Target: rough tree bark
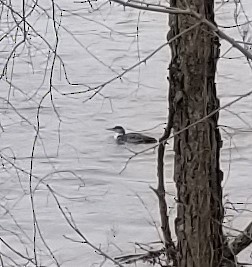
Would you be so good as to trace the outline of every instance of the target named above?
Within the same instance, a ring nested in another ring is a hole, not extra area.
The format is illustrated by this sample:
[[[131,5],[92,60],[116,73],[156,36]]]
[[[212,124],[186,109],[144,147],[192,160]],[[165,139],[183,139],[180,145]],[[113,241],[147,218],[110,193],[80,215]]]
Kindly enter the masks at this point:
[[[172,126],[175,134],[174,143],[175,158],[174,167],[174,178],[177,189],[177,217],[175,221],[176,234],[178,239],[177,250],[177,261],[179,267],[219,267],[223,257],[223,245],[224,241],[222,229],[223,214],[221,181],[223,176],[219,162],[221,139],[218,127],[218,113],[195,125],[177,135],[176,132],[180,131],[207,115],[219,107],[219,101],[216,94],[215,81],[216,63],[219,52],[219,39],[204,23],[196,28],[184,34],[170,44],[172,57],[169,69],[169,80],[170,84],[169,95],[169,122]],[[194,10],[210,21],[214,23],[214,0],[170,0],[171,7],[185,8],[186,3]],[[169,15],[170,32],[167,39],[174,37],[199,21],[192,16],[184,15]]]

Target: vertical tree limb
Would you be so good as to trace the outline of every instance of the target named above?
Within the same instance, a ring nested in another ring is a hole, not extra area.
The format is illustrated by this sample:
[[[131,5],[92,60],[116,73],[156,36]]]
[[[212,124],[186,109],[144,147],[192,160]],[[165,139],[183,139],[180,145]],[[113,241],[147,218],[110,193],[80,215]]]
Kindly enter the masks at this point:
[[[169,217],[167,213],[168,209],[167,208],[167,203],[165,197],[165,193],[164,170],[164,156],[166,141],[169,138],[173,124],[173,120],[174,110],[172,105],[170,105],[168,122],[163,135],[160,139],[159,141],[158,152],[157,169],[158,183],[157,189],[152,188],[153,190],[156,194],[158,198],[159,202],[159,206],[161,221],[161,227],[164,239],[166,253],[168,261],[171,260],[173,261],[173,266],[177,266],[176,253],[175,245],[173,241],[171,236],[171,232],[169,222]]]

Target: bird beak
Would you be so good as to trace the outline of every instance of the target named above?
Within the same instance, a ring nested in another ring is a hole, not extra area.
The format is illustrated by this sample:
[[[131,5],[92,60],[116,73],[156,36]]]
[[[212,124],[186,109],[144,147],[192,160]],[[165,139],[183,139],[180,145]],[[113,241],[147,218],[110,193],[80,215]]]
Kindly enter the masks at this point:
[[[114,131],[114,128],[108,128],[105,130]]]

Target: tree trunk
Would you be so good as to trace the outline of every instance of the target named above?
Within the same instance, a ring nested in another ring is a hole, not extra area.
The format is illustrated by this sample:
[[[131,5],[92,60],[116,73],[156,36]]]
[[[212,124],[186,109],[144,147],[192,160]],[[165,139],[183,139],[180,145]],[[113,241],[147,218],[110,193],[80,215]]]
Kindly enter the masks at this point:
[[[177,217],[175,221],[176,234],[178,239],[177,248],[177,259],[179,267],[216,267],[221,265],[224,239],[222,229],[223,214],[221,181],[223,175],[220,169],[219,160],[221,144],[221,139],[218,127],[218,113],[193,126],[187,127],[219,108],[219,101],[216,95],[215,81],[216,63],[219,53],[219,40],[206,25],[202,24],[178,38],[170,44],[172,57],[169,69],[169,79],[170,83],[169,98],[170,117],[169,121],[173,126],[175,136],[174,141],[175,160],[174,171],[174,178],[177,189]],[[170,0],[171,7],[185,8],[184,3],[188,3],[191,8],[210,21],[214,23],[214,0]],[[171,38],[181,33],[199,21],[193,17],[187,15],[169,15],[170,31],[167,38]],[[179,130],[183,132],[176,135]]]

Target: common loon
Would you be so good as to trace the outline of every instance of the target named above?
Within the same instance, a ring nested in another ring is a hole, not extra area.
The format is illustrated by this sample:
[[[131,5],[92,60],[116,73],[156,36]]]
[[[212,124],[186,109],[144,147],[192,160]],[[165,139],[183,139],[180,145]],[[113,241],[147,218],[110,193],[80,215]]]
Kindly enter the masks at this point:
[[[106,130],[114,131],[115,133],[114,137],[116,141],[120,144],[122,144],[126,142],[129,143],[139,144],[148,143],[156,143],[157,141],[155,138],[140,134],[140,133],[126,133],[123,127],[119,126],[115,126],[114,128],[109,128]]]

